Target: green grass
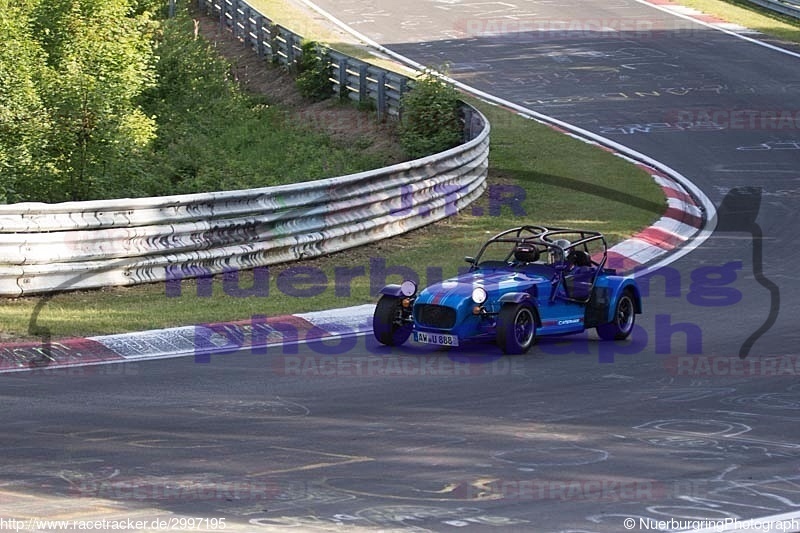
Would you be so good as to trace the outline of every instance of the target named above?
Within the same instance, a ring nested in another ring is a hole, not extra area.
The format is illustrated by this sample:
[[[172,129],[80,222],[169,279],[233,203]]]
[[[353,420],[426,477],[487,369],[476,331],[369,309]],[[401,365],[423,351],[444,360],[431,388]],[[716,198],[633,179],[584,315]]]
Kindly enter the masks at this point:
[[[215,279],[213,298],[198,298],[195,281],[184,280],[181,297],[167,297],[165,284],[159,283],[132,287],[66,293],[55,296],[44,304],[36,324],[48,327],[54,337],[93,335],[219,321],[246,319],[255,314],[278,315],[374,302],[376,297],[370,291],[370,264],[382,259],[388,267],[407,267],[419,274],[421,283],[430,283],[429,270],[441,270],[444,276],[454,275],[464,265],[463,256],[474,255],[483,239],[505,228],[526,223],[574,226],[603,231],[613,243],[650,224],[663,213],[665,201],[660,189],[646,173],[620,158],[502,109],[480,102],[474,102],[493,123],[489,186],[504,187],[504,197],[514,192],[520,199],[515,213],[509,204],[493,203],[499,212],[490,215],[491,203],[487,194],[463,213],[415,232],[342,253],[297,264],[271,267],[268,297],[237,298],[225,295],[221,279]],[[280,273],[294,266],[310,267],[324,273],[328,280],[324,293],[311,297],[291,296],[278,289],[276,281]],[[31,315],[40,298],[31,297],[4,301],[0,315],[6,337],[26,337]],[[347,283],[340,281],[339,288],[350,287],[349,294],[336,293],[335,272],[345,268],[363,268],[364,274]],[[397,275],[376,279],[373,289],[402,278]],[[252,273],[245,272],[240,282],[243,288],[251,285]],[[484,216],[473,215],[473,207],[484,209]]]
[[[746,1],[728,0],[676,0],[681,4],[704,12],[730,22],[735,23],[790,42],[800,42],[800,20],[779,14]]]

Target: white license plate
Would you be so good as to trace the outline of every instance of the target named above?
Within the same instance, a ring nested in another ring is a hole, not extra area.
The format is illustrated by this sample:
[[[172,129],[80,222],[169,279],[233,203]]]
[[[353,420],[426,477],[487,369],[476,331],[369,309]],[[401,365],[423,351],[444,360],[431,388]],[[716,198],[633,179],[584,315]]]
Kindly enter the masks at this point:
[[[420,332],[414,332],[413,337],[415,342],[430,344],[448,346],[458,346],[458,336],[447,334],[439,334]]]

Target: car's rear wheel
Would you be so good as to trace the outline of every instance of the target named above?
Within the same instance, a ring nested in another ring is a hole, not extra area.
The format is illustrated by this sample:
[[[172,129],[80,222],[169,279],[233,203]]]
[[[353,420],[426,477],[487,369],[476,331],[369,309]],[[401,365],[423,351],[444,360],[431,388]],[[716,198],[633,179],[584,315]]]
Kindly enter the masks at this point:
[[[501,309],[498,317],[497,328],[497,343],[505,354],[521,354],[527,352],[534,343],[536,334],[536,323],[533,309],[529,305],[519,304],[506,304]]]
[[[608,340],[624,340],[632,333],[635,322],[635,304],[631,290],[627,290],[618,298],[612,321],[608,323],[597,326],[596,330],[601,339]]]
[[[413,328],[413,323],[405,321],[405,312],[402,306],[402,300],[397,297],[386,295],[382,295],[377,304],[373,317],[373,331],[376,338],[379,342],[385,345],[392,346],[401,345],[407,340],[411,333]]]

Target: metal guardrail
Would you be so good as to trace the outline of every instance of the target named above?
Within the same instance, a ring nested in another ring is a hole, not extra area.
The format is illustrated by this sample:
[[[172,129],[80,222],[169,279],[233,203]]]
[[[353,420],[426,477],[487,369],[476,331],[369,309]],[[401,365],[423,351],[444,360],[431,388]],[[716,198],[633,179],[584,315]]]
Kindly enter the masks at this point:
[[[327,254],[404,233],[454,214],[484,193],[487,173],[490,127],[485,117],[472,107],[462,103],[466,142],[445,152],[367,172],[291,185],[244,190],[148,198],[47,204],[34,202],[0,206],[0,296],[16,296],[176,279],[281,263]],[[289,65],[301,54],[299,36],[270,22],[242,1],[227,0],[222,4],[199,0],[217,11],[221,20],[259,54]],[[385,113],[398,114],[401,94],[408,88],[408,79],[333,51],[333,84],[356,100],[371,99]]]
[[[0,296],[17,296],[66,290],[142,283],[194,276],[287,262],[327,254],[397,235],[452,215],[483,194],[488,165],[489,125],[479,111],[469,110],[469,121],[476,134],[469,142],[440,154],[367,172],[292,185],[247,190],[153,198],[47,204],[29,203],[0,206]]]
[[[0,296],[15,296],[53,292],[62,290],[133,284],[223,272],[230,269],[251,268],[326,254],[394,236],[454,214],[482,194],[488,169],[489,124],[481,113],[466,104],[462,106],[467,142],[446,152],[372,171],[292,185],[256,189],[152,198],[62,203],[58,204],[26,203],[0,206]],[[358,90],[359,97],[384,98],[389,113],[404,86],[379,68],[359,69],[358,79],[369,81]],[[347,73],[347,88],[353,93],[351,69],[340,66],[354,64],[345,56],[337,54],[338,68]],[[386,85],[382,92],[372,85],[372,76]],[[296,40],[277,30],[287,44]]]
[[[198,7],[208,15],[218,18],[220,25],[228,28],[247,47],[270,62],[292,68],[296,66],[302,54],[301,44],[303,37],[275,23],[242,0],[198,0]],[[335,92],[339,97],[353,100],[360,103],[373,102],[381,120],[385,115],[398,116],[401,110],[401,97],[409,88],[409,78],[375,66],[334,50],[327,50],[332,63],[330,77]]]
[[[771,10],[788,16],[800,19],[800,0],[748,0],[749,2]]]

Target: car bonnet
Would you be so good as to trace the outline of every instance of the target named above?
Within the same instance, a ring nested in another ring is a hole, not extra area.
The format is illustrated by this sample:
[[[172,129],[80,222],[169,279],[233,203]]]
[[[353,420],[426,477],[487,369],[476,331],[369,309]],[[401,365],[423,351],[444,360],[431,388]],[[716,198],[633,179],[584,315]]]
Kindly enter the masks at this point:
[[[475,287],[483,287],[489,295],[490,300],[500,294],[511,292],[517,289],[524,290],[533,285],[544,282],[549,283],[550,278],[545,275],[520,271],[500,270],[478,270],[433,284],[422,290],[417,298],[416,303],[433,303],[443,305],[457,305],[457,301],[466,298],[470,298]]]

